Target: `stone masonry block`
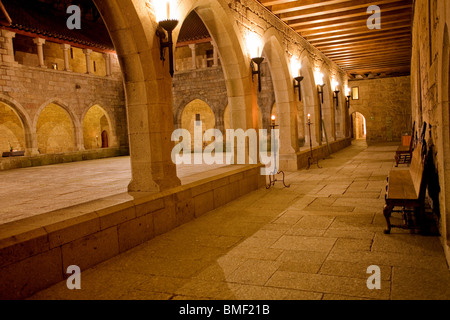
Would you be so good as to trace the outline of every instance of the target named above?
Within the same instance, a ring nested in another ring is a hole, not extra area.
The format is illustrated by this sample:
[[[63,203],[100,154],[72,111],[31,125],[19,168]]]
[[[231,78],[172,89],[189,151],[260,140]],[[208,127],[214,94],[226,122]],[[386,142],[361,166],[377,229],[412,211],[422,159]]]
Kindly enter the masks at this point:
[[[155,236],[154,232],[153,215],[150,213],[129,221],[123,223],[118,226],[119,252],[123,252],[151,239]]]
[[[62,254],[63,270],[66,270],[69,265],[78,265],[82,271],[94,266],[99,263],[113,257],[119,253],[119,249],[117,227],[113,227],[71,242],[62,246]]]
[[[31,257],[21,261],[7,266],[0,269],[0,299],[24,299],[37,291],[42,290],[58,282],[63,280],[63,272],[61,254],[61,248],[56,248],[51,250]]]

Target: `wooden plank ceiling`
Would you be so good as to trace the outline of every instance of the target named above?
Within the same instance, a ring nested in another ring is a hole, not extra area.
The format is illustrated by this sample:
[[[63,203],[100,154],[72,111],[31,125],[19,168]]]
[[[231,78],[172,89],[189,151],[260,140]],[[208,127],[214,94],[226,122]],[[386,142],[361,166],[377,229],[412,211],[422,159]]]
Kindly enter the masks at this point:
[[[359,79],[374,78],[410,74],[410,69],[412,39],[411,39],[413,0],[382,0],[378,1],[358,0],[258,0],[263,5],[314,46],[321,51],[348,73],[350,79]],[[371,29],[367,28],[367,22],[371,15],[366,12],[370,5],[378,5],[381,10],[381,29]]]

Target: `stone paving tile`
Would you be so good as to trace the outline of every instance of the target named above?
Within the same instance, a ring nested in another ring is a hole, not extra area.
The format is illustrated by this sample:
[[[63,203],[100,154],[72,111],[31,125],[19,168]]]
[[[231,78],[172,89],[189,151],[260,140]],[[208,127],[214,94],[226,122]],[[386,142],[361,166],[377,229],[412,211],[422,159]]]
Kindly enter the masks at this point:
[[[237,268],[226,280],[229,282],[234,282],[247,284],[258,285],[264,285],[274,272],[278,269],[280,265],[280,261],[274,261],[254,259],[249,259]]]
[[[234,298],[238,300],[305,300],[321,300],[323,295],[319,293],[297,290],[287,289],[283,289],[270,287],[249,285],[242,285],[233,283],[228,285],[232,290],[234,294]]]
[[[366,272],[369,266],[363,263],[358,263],[339,261],[330,260],[326,260],[321,266],[319,273],[324,274],[339,276],[367,279],[371,275]],[[381,280],[386,281],[391,281],[391,272],[392,266],[387,266],[379,265],[381,273]]]
[[[329,252],[334,245],[337,239],[332,238],[318,237],[294,236],[290,236],[284,235],[270,247],[276,249],[291,250],[314,251],[325,252]]]
[[[341,294],[358,297],[378,299],[389,299],[390,295],[390,282],[386,281],[381,281],[381,290],[369,290],[366,283],[367,279],[363,279],[317,274],[282,271],[277,271],[268,282],[267,285],[270,286],[282,288],[295,289],[315,292]]]
[[[400,299],[402,300],[406,299],[413,300],[450,300],[450,273],[444,274],[441,273],[437,274],[433,272],[424,272],[421,269],[404,267],[393,267],[392,288],[392,299],[396,300]]]

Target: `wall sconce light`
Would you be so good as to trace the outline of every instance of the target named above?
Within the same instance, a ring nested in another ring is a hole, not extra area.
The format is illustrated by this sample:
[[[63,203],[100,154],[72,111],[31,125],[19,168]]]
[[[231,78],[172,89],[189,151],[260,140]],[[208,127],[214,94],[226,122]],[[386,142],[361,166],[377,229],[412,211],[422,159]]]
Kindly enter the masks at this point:
[[[350,106],[351,92],[350,88],[346,87],[346,101],[347,107],[349,110]]]
[[[261,64],[264,60],[264,58],[262,57],[256,57],[251,59],[252,78],[252,81],[254,81],[254,75],[257,75],[258,79],[258,91],[261,92]]]
[[[273,129],[276,125],[276,117],[277,116],[273,115],[271,117],[271,127],[273,127]]]
[[[261,92],[261,65],[264,60],[260,53],[262,45],[260,37],[254,32],[249,32],[246,38],[247,46],[249,54],[251,59],[252,81],[254,81],[254,76],[257,75],[258,77],[258,91]]]
[[[339,85],[339,83],[334,80],[332,82],[332,86],[334,89],[333,99],[336,101],[336,109],[340,108],[339,107],[339,94],[340,92],[338,87]]]
[[[291,65],[292,73],[294,78],[293,83],[294,81],[294,92],[296,88],[298,88],[299,96],[299,101],[302,101],[301,88],[301,82],[304,78],[305,77],[301,76],[301,65],[299,61],[295,58],[293,57],[291,60]]]
[[[175,19],[170,19],[170,2],[166,0],[167,19],[163,20],[160,20],[158,24],[159,27],[155,34],[160,38],[160,57],[161,61],[165,62],[165,48],[168,48],[169,54],[170,73],[173,78],[174,70],[173,44],[172,33],[175,28],[178,25],[179,21]],[[167,33],[167,42],[166,39],[166,31]]]
[[[317,72],[315,76],[316,80],[317,88],[319,96],[319,98],[322,104],[323,104],[324,100],[323,99],[324,92],[323,89],[325,85],[323,81],[323,74],[319,72]]]

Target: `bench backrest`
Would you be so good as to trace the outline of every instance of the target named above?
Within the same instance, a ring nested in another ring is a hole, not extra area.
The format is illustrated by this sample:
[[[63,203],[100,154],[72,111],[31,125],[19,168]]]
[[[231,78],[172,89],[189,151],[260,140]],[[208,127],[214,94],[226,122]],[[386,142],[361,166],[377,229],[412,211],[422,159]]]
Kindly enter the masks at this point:
[[[422,155],[422,143],[418,143],[415,148],[413,152],[411,162],[410,169],[410,173],[415,190],[417,195],[420,195],[421,191],[423,191],[422,187],[423,183],[423,177],[425,160],[425,156]]]

